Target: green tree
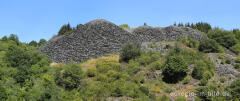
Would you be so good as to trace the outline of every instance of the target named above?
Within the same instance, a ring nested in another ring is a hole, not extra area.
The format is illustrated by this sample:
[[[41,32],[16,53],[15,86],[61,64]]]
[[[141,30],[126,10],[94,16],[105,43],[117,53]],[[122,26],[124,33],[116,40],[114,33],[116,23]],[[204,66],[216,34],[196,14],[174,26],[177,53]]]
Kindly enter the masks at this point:
[[[164,77],[163,78],[164,81],[170,83],[175,83],[183,79],[186,75],[186,73],[188,69],[187,65],[182,56],[178,55],[174,55],[176,56],[169,56],[164,64],[164,66],[163,73],[162,73]]]
[[[37,47],[37,45],[38,45],[36,41],[34,41],[34,40],[30,42],[29,45],[32,46]]]
[[[215,40],[221,45],[227,48],[229,48],[233,46],[237,43],[237,41],[233,33],[229,31],[222,30],[218,28],[216,28],[208,32],[208,37]]]
[[[19,40],[17,35],[13,34],[11,34],[8,39],[9,40],[11,40],[17,43],[18,44],[19,44]]]
[[[38,42],[38,46],[40,46],[44,45],[47,41],[44,39],[40,39],[39,44]]]
[[[67,24],[62,26],[59,31],[58,34],[59,35],[66,35],[66,33],[73,30],[70,25],[69,23]]]
[[[201,41],[198,49],[200,49],[198,50],[205,53],[209,53],[213,52],[217,53],[221,52],[221,50],[219,44],[214,40],[210,39],[206,39]]]
[[[3,37],[2,37],[1,41],[7,41],[9,39],[7,38],[9,37],[5,36]]]

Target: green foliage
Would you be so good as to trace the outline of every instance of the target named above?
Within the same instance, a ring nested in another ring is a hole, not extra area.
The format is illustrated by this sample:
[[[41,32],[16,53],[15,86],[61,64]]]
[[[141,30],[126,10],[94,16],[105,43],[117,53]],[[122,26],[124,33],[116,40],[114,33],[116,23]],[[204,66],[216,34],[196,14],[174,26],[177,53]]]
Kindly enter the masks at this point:
[[[160,58],[160,54],[157,53],[152,51],[142,51],[141,55],[138,59],[137,57],[137,60],[140,64],[145,66],[148,65],[153,62],[158,60]]]
[[[183,81],[183,84],[188,84],[190,82],[191,78],[190,76],[186,76]]]
[[[59,68],[59,70],[57,70],[55,76],[55,80],[56,84],[66,89],[70,89],[70,90],[78,87],[80,83],[82,78],[84,78],[84,73],[81,67],[78,65],[72,62],[71,63],[67,65],[63,65],[65,66]]]
[[[130,30],[130,28],[128,24],[121,24],[119,27],[121,28]]]
[[[206,63],[205,65],[205,62],[201,60],[199,61],[197,61],[194,66],[192,73],[192,77],[196,79],[200,79],[198,80],[202,79],[202,76],[205,71],[206,71],[207,65]]]
[[[177,101],[186,101],[186,98],[183,96],[179,96],[174,100]]]
[[[237,79],[233,81],[229,87],[231,95],[233,99],[240,99],[240,79]]]
[[[140,71],[141,70],[140,67],[139,63],[132,60],[131,59],[128,65],[127,70],[126,70],[129,75],[134,75]]]
[[[37,47],[38,45],[38,43],[37,42],[33,40],[34,41],[32,41],[28,44],[31,46]]]
[[[214,29],[208,32],[208,37],[215,40],[221,45],[227,48],[229,48],[233,46],[237,43],[237,41],[233,33],[229,31],[222,30],[217,28]]]
[[[39,44],[38,42],[38,46],[40,46],[44,45],[47,41],[44,39],[40,39]]]
[[[240,54],[240,43],[236,44],[234,46],[230,47],[230,50],[237,54]]]
[[[158,61],[156,61],[152,63],[151,62],[150,67],[151,71],[160,70],[162,69],[161,63]]]
[[[206,53],[212,53],[210,52],[214,53],[217,53],[222,52],[219,45],[215,40],[210,39],[206,39],[201,41],[198,50],[199,48],[199,51]]]
[[[17,35],[11,34],[10,35],[8,39],[9,40],[11,40],[17,43],[18,44],[19,44],[19,40]]]
[[[89,68],[86,72],[87,76],[90,77],[95,77],[96,75],[96,70],[90,69]]]
[[[232,60],[231,62],[231,59],[226,59],[226,61],[224,61],[228,64],[231,64]]]
[[[170,98],[168,96],[165,95],[161,96],[161,97],[159,101],[170,101]]]
[[[135,59],[141,55],[141,48],[139,44],[135,44],[128,42],[128,43],[124,45],[120,53],[120,61],[123,62],[121,61],[127,62],[132,59]]]
[[[164,81],[170,83],[175,83],[183,79],[186,75],[186,73],[188,69],[187,65],[182,56],[174,55],[176,56],[172,56],[168,57],[166,61],[163,66],[164,67],[163,72],[164,73],[162,73],[164,77],[163,78]]]
[[[182,43],[191,48],[197,48],[199,45],[198,41],[190,37],[181,37],[183,38],[179,38],[178,41],[182,42]]]
[[[73,30],[73,28],[71,28],[70,24],[65,24],[67,25],[63,25],[60,29],[58,33],[59,37],[61,35],[67,35],[71,33],[66,33]]]
[[[8,41],[8,37],[6,36],[2,37],[2,39],[0,41]]]

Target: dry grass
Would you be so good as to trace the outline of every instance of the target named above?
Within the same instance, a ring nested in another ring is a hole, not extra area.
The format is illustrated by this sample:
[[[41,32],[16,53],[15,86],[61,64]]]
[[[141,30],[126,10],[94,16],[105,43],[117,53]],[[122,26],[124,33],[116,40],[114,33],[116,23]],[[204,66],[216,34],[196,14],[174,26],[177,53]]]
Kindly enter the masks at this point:
[[[96,68],[96,64],[106,61],[112,61],[119,62],[119,55],[108,55],[110,56],[106,56],[98,58],[90,59],[80,64],[84,71],[86,71],[88,69],[95,69]]]

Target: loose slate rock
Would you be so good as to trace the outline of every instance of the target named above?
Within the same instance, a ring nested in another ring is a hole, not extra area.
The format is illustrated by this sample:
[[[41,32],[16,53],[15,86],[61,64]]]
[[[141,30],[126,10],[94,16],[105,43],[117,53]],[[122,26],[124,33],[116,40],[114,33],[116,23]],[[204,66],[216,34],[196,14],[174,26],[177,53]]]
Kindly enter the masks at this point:
[[[110,53],[119,52],[124,44],[129,41],[134,43],[151,42],[162,41],[164,40],[169,41],[173,41],[180,37],[189,36],[199,40],[203,39],[208,37],[201,34],[193,29],[189,28],[183,28],[172,26],[164,28],[155,28],[148,26],[144,26],[134,29],[131,33],[108,21],[101,19],[96,20],[92,21],[80,26],[79,28],[73,31],[70,35],[66,35],[58,36],[50,40],[44,45],[38,48],[38,50],[46,55],[50,58],[55,62],[60,62],[67,63],[71,61],[80,62],[86,59],[100,57],[106,54]]]

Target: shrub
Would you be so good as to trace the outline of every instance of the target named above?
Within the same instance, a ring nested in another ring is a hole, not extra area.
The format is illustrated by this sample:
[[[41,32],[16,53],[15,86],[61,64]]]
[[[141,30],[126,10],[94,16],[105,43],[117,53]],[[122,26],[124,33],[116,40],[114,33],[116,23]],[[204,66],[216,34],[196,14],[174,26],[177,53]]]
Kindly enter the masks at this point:
[[[145,66],[151,63],[151,57],[146,55],[142,55],[144,56],[140,56],[138,59],[138,60],[140,64]]]
[[[192,73],[192,77],[196,79],[200,79],[198,80],[202,79],[202,74],[203,76],[204,71],[206,71],[206,69],[207,65],[202,61],[200,60],[199,62],[198,60],[194,66]]]
[[[162,67],[160,62],[158,61],[154,61],[156,62],[151,63],[150,67],[151,71],[159,70],[163,69],[160,67]]]
[[[120,63],[122,61],[127,62],[132,59],[135,59],[141,55],[141,49],[140,44],[135,44],[128,42],[128,43],[124,45],[120,53]]]
[[[227,48],[229,48],[235,45],[237,42],[236,38],[235,38],[233,33],[229,31],[222,30],[218,28],[216,28],[208,32],[208,37],[215,40],[221,45]]]
[[[240,63],[240,55],[236,57],[235,61],[236,63]]]
[[[231,93],[233,99],[240,99],[240,79],[235,79],[237,80],[234,80],[228,88],[230,89],[230,93]]]
[[[240,64],[238,63],[237,62],[234,66],[235,69],[240,69]]]
[[[188,69],[187,65],[182,56],[177,56],[178,55],[174,56],[171,56],[167,58],[166,63],[165,61],[163,68],[164,66],[163,72],[164,73],[162,73],[164,77],[163,78],[164,81],[170,83],[175,83],[183,79],[186,75],[186,73]]]
[[[200,85],[202,86],[206,86],[206,85],[208,82],[209,81],[205,78],[204,78],[200,80]]]
[[[72,62],[68,64],[63,66],[64,67],[62,67],[57,71],[56,72],[55,77],[55,81],[57,85],[61,86],[66,89],[70,89],[70,90],[78,87],[80,83],[80,80],[84,77],[84,73],[81,67],[78,65]]]
[[[239,43],[235,45],[230,48],[230,50],[237,54],[239,54],[240,52],[240,43]]]
[[[183,84],[188,84],[190,82],[191,78],[190,76],[186,76],[183,81]]]
[[[178,41],[182,42],[182,43],[191,48],[197,48],[199,44],[198,41],[190,37],[182,37],[184,38],[179,38]]]
[[[228,64],[231,64],[232,61],[229,59],[228,58],[225,62]]]
[[[201,41],[198,50],[199,48],[199,51],[206,53],[212,53],[210,52],[217,53],[221,52],[221,50],[219,44],[214,40],[210,39],[206,39]]]
[[[132,60],[131,59],[129,63],[126,71],[127,71],[129,75],[134,75],[140,71],[141,69],[140,70],[140,65],[136,62]]]
[[[87,76],[90,77],[95,77],[96,75],[96,70],[90,69],[89,68],[86,72]]]
[[[128,24],[121,24],[119,27],[121,28],[130,30],[130,28]]]
[[[221,83],[223,83],[227,80],[226,79],[225,77],[221,77],[220,80]]]
[[[146,95],[149,95],[149,89],[146,87],[142,86],[138,89]]]

